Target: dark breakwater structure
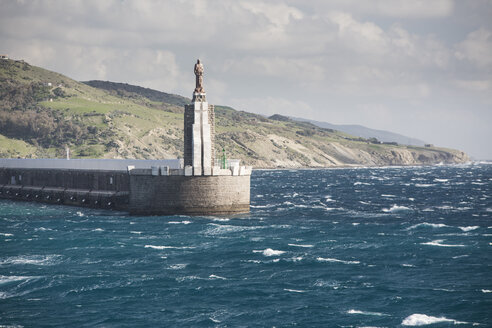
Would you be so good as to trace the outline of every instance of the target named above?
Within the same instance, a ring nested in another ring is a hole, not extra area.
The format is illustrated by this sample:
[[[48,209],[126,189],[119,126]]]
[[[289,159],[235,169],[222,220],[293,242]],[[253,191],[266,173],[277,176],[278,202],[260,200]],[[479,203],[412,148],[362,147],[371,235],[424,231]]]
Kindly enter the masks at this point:
[[[252,168],[239,165],[239,161],[216,161],[214,148],[215,132],[214,106],[208,104],[203,86],[203,66],[198,59],[195,66],[196,84],[191,104],[185,106],[184,123],[184,159],[157,160],[113,159],[0,159],[0,198],[16,200],[31,201],[127,211],[137,215],[163,215],[174,214],[213,215],[243,213],[250,211],[250,179]]]

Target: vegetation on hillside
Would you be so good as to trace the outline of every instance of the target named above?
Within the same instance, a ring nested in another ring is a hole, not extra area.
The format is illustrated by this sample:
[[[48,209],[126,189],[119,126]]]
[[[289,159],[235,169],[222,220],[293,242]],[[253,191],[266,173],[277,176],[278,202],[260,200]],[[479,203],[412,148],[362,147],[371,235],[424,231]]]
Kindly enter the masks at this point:
[[[78,82],[56,73],[18,61],[0,59],[0,157],[51,157],[62,156],[65,146],[70,147],[73,157],[140,158],[174,158],[182,156],[183,144],[183,104],[190,102],[188,98],[126,84],[100,81]],[[295,121],[280,115],[266,117],[233,109],[225,106],[216,106],[216,149],[226,149],[228,158],[241,158],[244,163],[259,167],[322,167],[338,165],[372,165],[415,164],[445,162],[459,162],[467,160],[466,154],[458,151],[433,148],[410,147],[392,144],[381,144],[375,141],[351,136],[341,132],[316,126],[310,123]]]

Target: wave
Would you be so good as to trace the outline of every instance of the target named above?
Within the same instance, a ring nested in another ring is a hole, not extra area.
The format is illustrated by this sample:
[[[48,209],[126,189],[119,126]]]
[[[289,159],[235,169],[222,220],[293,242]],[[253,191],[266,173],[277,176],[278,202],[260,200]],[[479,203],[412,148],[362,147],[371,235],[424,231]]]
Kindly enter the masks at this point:
[[[196,247],[186,246],[168,246],[150,245],[145,245],[145,248],[149,248],[161,250],[166,249],[192,249]]]
[[[409,207],[403,206],[399,206],[395,204],[390,208],[389,209],[383,208],[383,210],[381,211],[388,213],[399,212],[411,210]]]
[[[478,229],[479,228],[481,227],[477,226],[467,226],[465,227],[457,227],[460,229],[465,232],[466,232]]]
[[[424,222],[422,223],[416,224],[409,227],[405,230],[410,230],[415,229],[421,227],[427,227],[438,228],[449,227],[448,225],[440,223],[441,224],[427,223],[429,222]]]
[[[276,206],[273,204],[270,204],[266,205],[250,205],[251,208],[270,208]]]
[[[209,276],[210,279],[216,279],[223,280],[227,280],[227,278],[220,276],[212,274],[212,275]]]
[[[274,250],[270,248],[268,248],[262,251],[260,250],[253,250],[254,253],[261,253],[265,256],[276,256],[281,255],[285,253],[285,251],[278,250]]]
[[[211,228],[207,229],[204,233],[208,235],[220,235],[230,233],[246,231],[261,229],[265,228],[266,227],[258,226],[243,226],[227,225],[223,224],[209,223],[208,225],[212,226]]]
[[[463,322],[452,319],[449,319],[445,317],[438,317],[430,316],[423,314],[412,314],[403,320],[401,324],[405,326],[416,326],[431,325],[429,324],[448,322],[456,324],[470,324],[467,322]]]
[[[299,293],[304,293],[307,291],[302,290],[288,289],[284,289],[286,288],[282,289],[285,291]]]
[[[211,220],[221,222],[226,222],[231,220],[228,218],[223,218],[211,217]]]
[[[169,268],[173,270],[180,270],[185,268],[188,264],[173,264],[175,265],[170,265]]]
[[[34,279],[38,279],[41,277],[35,276],[6,276],[0,275],[0,285],[3,284],[9,283],[11,282],[22,281],[26,280],[27,281]]]
[[[378,312],[360,311],[360,310],[351,309],[346,312],[346,313],[351,314],[370,315],[368,316],[388,316],[388,314],[386,314]]]
[[[60,255],[21,255],[23,256],[10,257],[6,259],[0,260],[0,265],[34,265],[45,266],[54,265],[59,262]]]
[[[465,245],[459,244],[442,244],[443,240],[434,240],[434,241],[423,243],[420,244],[423,245],[436,246],[443,247],[465,247]]]
[[[358,181],[353,184],[354,186],[359,185],[367,185],[368,186],[373,184],[369,183],[361,182]]]
[[[341,260],[333,258],[327,258],[319,257],[318,256],[317,261],[324,262],[331,262],[347,264],[360,264],[360,261],[349,261]]]
[[[301,244],[288,244],[288,246],[297,247],[307,248],[311,248],[315,246],[314,245],[306,244],[305,245]]]

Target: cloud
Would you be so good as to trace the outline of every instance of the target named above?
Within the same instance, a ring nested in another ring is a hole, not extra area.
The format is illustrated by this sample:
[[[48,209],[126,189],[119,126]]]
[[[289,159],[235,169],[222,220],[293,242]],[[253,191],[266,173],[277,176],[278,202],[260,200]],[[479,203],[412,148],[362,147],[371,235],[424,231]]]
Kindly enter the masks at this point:
[[[415,0],[411,1],[403,0],[375,0],[369,1],[347,0],[330,0],[332,1],[316,0],[313,4],[317,11],[336,10],[349,11],[359,15],[370,15],[397,18],[422,19],[426,19],[444,17],[450,16],[453,12],[455,3],[451,0]]]
[[[458,59],[467,60],[481,67],[485,67],[492,68],[492,30],[481,28],[468,34],[465,40],[457,45],[457,50],[456,55]]]
[[[388,1],[326,0],[182,0],[170,1],[148,0],[131,1],[111,0],[38,0],[34,1],[3,1],[0,13],[0,52],[61,73],[79,80],[99,79],[131,83],[188,96],[194,87],[193,65],[197,57],[205,63],[205,85],[209,100],[268,115],[276,113],[351,124],[388,124],[395,132],[427,129],[425,136],[435,134],[451,140],[456,132],[445,124],[424,124],[429,118],[437,119],[448,111],[454,111],[450,118],[469,125],[477,123],[463,116],[483,116],[483,108],[491,109],[492,27],[490,23],[490,2],[484,1],[463,4],[449,0],[394,0]]]
[[[303,117],[310,118],[316,117],[316,111],[306,103],[301,101],[291,101],[284,98],[267,97],[263,98],[237,98],[231,99],[231,105],[238,109],[257,113],[269,116],[276,114],[280,114],[286,116],[299,116],[301,112]]]

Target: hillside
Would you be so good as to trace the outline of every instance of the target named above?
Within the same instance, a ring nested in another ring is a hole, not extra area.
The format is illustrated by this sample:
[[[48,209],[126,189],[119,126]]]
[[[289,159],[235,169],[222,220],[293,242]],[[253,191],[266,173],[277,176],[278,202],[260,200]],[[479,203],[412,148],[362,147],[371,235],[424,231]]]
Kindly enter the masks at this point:
[[[183,104],[189,102],[188,98],[126,84],[100,81],[78,82],[59,74],[18,61],[0,59],[0,157],[63,157],[65,146],[69,146],[73,157],[118,158],[174,158],[182,156],[183,138]],[[461,151],[447,149],[381,144],[331,129],[322,128],[308,122],[299,122],[276,114],[269,118],[259,115],[235,110],[225,106],[216,106],[216,149],[226,148],[228,158],[241,158],[243,162],[258,168],[277,167],[323,167],[349,165],[405,165],[410,164],[455,163],[467,161],[468,157]]]
[[[418,146],[424,146],[427,142],[414,138],[413,138],[396,133],[388,131],[369,128],[361,125],[344,125],[334,124],[312,120],[305,119],[292,117],[292,119],[304,122],[308,122],[320,127],[332,129],[344,132],[351,135],[368,139],[371,138],[375,138],[382,142],[396,142],[400,144]]]

